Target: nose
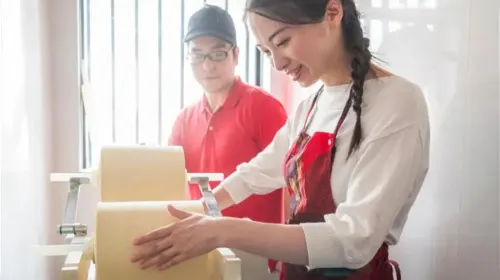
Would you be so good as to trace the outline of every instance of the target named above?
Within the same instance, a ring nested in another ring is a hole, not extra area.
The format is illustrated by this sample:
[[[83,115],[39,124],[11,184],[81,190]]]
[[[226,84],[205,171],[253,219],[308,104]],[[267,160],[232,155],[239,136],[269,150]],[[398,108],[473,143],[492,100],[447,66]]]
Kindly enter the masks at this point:
[[[207,57],[202,63],[203,69],[208,72],[211,71],[213,71],[215,67],[215,63],[209,59]]]
[[[275,67],[278,71],[282,71],[289,65],[290,61],[290,60],[286,58],[286,57],[276,53],[274,53],[273,52],[271,61],[274,68]]]

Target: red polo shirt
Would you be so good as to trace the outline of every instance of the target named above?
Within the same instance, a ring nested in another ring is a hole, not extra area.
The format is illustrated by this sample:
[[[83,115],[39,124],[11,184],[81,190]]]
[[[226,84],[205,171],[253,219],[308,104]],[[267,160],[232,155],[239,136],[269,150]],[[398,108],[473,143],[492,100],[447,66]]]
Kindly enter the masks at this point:
[[[170,145],[182,146],[185,154],[186,168],[189,173],[223,173],[225,177],[229,176],[239,164],[250,161],[254,157],[270,143],[279,129],[285,124],[287,117],[285,110],[279,101],[261,89],[247,84],[237,79],[226,100],[216,111],[212,113],[206,98],[182,110],[175,122],[169,141]],[[278,190],[266,195],[253,195],[243,202],[222,211],[224,216],[237,217],[247,217],[256,221],[277,223],[281,222],[283,208],[283,190]],[[189,185],[190,199],[201,199],[201,194],[198,185]],[[211,182],[212,189],[220,182]]]

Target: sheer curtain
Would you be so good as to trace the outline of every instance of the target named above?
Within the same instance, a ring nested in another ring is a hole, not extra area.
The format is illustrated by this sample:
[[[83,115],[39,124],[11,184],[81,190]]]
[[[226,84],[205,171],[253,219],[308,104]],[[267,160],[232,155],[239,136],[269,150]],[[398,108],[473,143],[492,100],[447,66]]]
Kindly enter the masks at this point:
[[[500,0],[422,0],[402,1],[390,0],[383,1],[360,1],[367,20],[367,32],[372,40],[374,50],[390,69],[418,84],[422,87],[428,103],[431,126],[431,149],[430,170],[420,195],[411,212],[399,244],[391,250],[391,255],[401,264],[404,280],[491,279],[500,279],[499,256],[499,113],[499,19]]]
[[[46,244],[48,233],[56,230],[47,226],[49,198],[48,179],[50,151],[49,139],[50,131],[48,124],[48,95],[44,51],[46,49],[42,40],[46,37],[43,33],[44,27],[42,0],[0,0],[0,41],[0,190],[1,218],[0,222],[1,242],[1,280],[38,279],[47,279],[47,266],[43,257],[39,257],[34,251],[33,246],[37,244]]]

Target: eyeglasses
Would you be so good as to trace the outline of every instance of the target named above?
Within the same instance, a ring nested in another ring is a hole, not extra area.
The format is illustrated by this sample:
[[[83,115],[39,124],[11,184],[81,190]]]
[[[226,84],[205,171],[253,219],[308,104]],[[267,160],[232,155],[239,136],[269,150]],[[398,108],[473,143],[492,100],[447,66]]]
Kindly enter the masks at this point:
[[[196,64],[204,62],[207,58],[210,60],[215,62],[224,60],[229,54],[229,53],[234,48],[232,48],[228,50],[221,50],[210,52],[205,54],[199,53],[192,53],[188,54],[187,59],[191,64]]]

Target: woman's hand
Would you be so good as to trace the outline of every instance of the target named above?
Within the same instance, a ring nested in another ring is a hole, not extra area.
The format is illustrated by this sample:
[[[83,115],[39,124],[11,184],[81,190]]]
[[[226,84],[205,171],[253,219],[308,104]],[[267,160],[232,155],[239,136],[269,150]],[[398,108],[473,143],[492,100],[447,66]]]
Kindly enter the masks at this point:
[[[181,262],[207,253],[219,247],[220,234],[217,228],[218,221],[225,218],[218,218],[186,212],[168,205],[168,210],[171,215],[179,219],[179,221],[153,231],[135,240],[131,261],[140,264],[141,268],[145,269],[153,266],[161,270],[166,269]]]

